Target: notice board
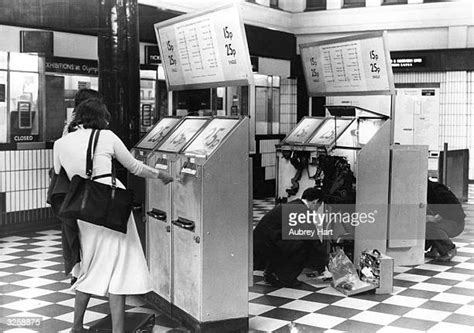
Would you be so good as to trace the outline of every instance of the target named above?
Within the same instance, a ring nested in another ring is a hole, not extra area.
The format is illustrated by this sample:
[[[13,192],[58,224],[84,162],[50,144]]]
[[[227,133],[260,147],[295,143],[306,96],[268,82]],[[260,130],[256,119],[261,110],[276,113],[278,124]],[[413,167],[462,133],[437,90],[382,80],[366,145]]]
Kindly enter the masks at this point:
[[[154,25],[155,31],[165,73],[168,90],[198,89],[222,86],[248,85],[253,82],[253,77],[247,41],[239,7],[235,4],[230,4],[202,12],[183,15]]]
[[[377,32],[336,39],[309,43],[300,45],[300,49],[307,88],[309,96],[348,95],[394,94],[393,76],[385,32]]]
[[[407,145],[428,145],[430,151],[436,151],[441,150],[442,145],[439,139],[440,97],[440,87],[431,87],[397,88],[397,93],[395,98],[394,127],[394,142]]]

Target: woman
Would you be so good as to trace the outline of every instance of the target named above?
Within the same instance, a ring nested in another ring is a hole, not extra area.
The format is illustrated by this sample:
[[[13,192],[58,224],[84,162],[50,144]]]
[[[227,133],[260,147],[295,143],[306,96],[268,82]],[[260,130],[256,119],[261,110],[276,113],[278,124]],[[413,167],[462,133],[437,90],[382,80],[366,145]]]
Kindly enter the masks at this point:
[[[76,290],[74,320],[71,332],[82,332],[84,315],[91,294],[102,296],[108,295],[112,319],[113,332],[124,332],[124,317],[125,295],[136,294],[143,294],[151,290],[149,273],[134,221],[133,214],[128,219],[127,234],[118,232],[80,220],[78,222],[82,254],[80,268],[77,279],[72,288]],[[153,178],[159,178],[166,184],[173,180],[166,172],[157,170],[145,165],[133,157],[119,138],[111,130],[106,130],[110,117],[108,110],[100,99],[87,99],[77,107],[75,118],[77,124],[77,130],[56,141],[54,145],[54,169],[57,174],[62,166],[70,179],[77,174],[85,178],[86,158],[86,152],[89,139],[92,129],[101,129],[93,161],[93,175],[110,174],[112,165],[112,158],[116,158],[128,171],[138,176]],[[106,177],[95,180],[102,183],[111,184],[111,177]],[[120,187],[125,187],[118,181]]]
[[[80,270],[80,249],[77,221],[73,219],[58,217],[61,221],[62,234],[63,256],[65,264],[65,275],[71,274],[71,285],[73,285],[77,279],[79,268]],[[80,103],[91,98],[95,98],[102,101],[102,97],[101,93],[95,90],[87,88],[84,88],[77,91],[74,98],[74,109],[71,116],[71,121],[64,125],[62,137],[77,130],[77,125],[75,119],[76,110]]]

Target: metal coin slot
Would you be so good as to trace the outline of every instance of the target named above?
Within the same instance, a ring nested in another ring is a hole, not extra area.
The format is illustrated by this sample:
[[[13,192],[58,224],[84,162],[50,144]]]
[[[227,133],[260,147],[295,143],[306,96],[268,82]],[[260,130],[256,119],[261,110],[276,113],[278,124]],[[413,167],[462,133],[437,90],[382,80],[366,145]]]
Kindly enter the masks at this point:
[[[197,171],[197,169],[196,164],[192,163],[188,161],[185,161],[181,170],[182,173],[184,173],[192,175],[196,175]]]
[[[155,168],[163,170],[167,170],[168,168],[168,163],[167,159],[163,158],[157,158],[155,165]]]

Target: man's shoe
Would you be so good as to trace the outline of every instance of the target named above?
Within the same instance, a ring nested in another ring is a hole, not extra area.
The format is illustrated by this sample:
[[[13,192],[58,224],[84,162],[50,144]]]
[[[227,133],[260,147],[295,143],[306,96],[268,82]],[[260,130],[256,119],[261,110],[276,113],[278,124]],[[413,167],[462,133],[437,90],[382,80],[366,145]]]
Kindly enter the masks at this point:
[[[439,253],[437,249],[433,247],[431,247],[429,251],[425,253],[425,257],[427,258],[431,258],[432,259],[437,258],[439,257]]]
[[[303,283],[302,282],[298,280],[290,281],[292,282],[283,281],[280,279],[278,277],[275,273],[267,273],[265,274],[264,275],[264,281],[274,287],[282,288],[283,287],[290,288],[294,288],[299,286]]]
[[[446,253],[447,254],[441,255],[437,258],[437,261],[443,262],[447,262],[451,261],[452,258],[456,256],[457,252],[456,247],[453,247],[453,248]]]
[[[283,287],[283,286],[276,275],[274,273],[270,272],[264,272],[264,277],[263,279],[266,283],[271,285],[271,286],[280,288]]]

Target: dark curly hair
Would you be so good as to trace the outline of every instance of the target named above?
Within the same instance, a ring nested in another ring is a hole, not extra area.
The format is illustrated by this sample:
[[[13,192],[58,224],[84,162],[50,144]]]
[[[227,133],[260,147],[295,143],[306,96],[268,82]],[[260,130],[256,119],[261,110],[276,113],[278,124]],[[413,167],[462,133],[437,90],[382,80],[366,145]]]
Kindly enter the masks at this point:
[[[100,129],[105,129],[107,128],[111,118],[111,116],[106,106],[101,99],[95,98],[90,98],[80,103],[76,109],[75,119],[76,125],[81,125],[85,128]]]
[[[84,88],[77,91],[74,98],[74,107],[76,107],[82,102],[87,99],[92,98],[96,98],[102,100],[102,94],[96,90],[87,88]]]
[[[95,98],[101,100],[102,102],[102,94],[99,92],[95,90],[87,88],[85,88],[77,91],[74,98],[74,105],[73,118],[69,125],[68,126],[68,133],[74,132],[77,128],[78,122],[76,121],[76,117],[75,115],[78,105],[82,102],[86,100],[91,98]]]

